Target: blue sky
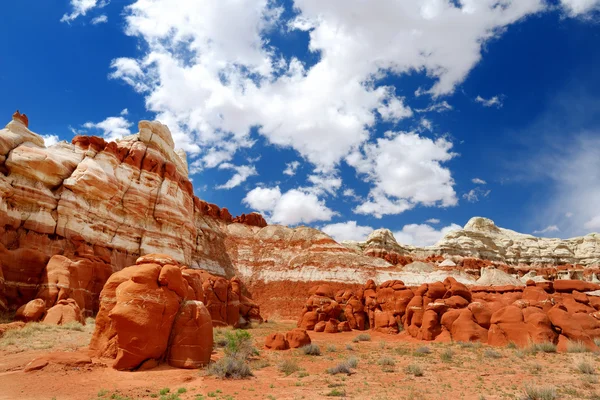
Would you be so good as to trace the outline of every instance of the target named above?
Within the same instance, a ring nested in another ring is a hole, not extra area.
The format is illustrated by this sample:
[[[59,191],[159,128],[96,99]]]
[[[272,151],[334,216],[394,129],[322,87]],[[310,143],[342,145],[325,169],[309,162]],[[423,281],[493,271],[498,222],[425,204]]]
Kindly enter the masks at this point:
[[[487,216],[503,227],[543,236],[568,237],[600,230],[600,54],[600,0],[467,0],[379,1],[179,0],[69,0],[51,1],[15,1],[3,6],[10,18],[0,26],[3,52],[0,65],[0,110],[7,122],[16,108],[28,114],[32,130],[47,137],[47,145],[58,139],[70,141],[75,133],[102,135],[111,139],[134,132],[140,119],[158,119],[170,127],[178,147],[187,151],[197,196],[238,213],[258,210],[274,223],[320,227],[338,239],[360,239],[379,226],[391,229],[401,243],[429,245],[473,216]]]

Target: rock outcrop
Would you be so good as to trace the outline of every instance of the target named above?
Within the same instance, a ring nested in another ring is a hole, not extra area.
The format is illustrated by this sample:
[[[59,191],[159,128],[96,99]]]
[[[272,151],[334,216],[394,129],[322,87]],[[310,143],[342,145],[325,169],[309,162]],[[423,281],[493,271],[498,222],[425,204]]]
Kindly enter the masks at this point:
[[[360,330],[370,329],[389,334],[396,334],[402,331],[417,339],[427,341],[457,341],[462,342],[477,341],[497,346],[505,346],[511,343],[523,348],[533,343],[551,342],[558,345],[559,352],[565,350],[568,342],[581,342],[596,352],[597,347],[593,339],[600,337],[600,301],[596,297],[579,292],[574,289],[576,281],[571,285],[561,284],[561,292],[545,284],[538,286],[532,282],[527,287],[515,286],[474,286],[470,288],[452,278],[448,278],[441,282],[436,282],[408,288],[402,281],[387,281],[378,286],[371,280],[357,290],[339,290],[335,292],[326,285],[314,286],[297,322],[299,328],[318,332],[335,333],[340,331],[340,321],[344,321],[350,328]],[[588,288],[597,290],[600,286],[591,284]]]
[[[461,262],[463,258],[472,258],[510,265],[524,265],[537,267],[568,264],[587,266],[600,266],[600,234],[592,233],[585,236],[568,239],[541,238],[498,227],[489,218],[475,217],[469,220],[463,229],[448,232],[436,245],[428,247],[417,247],[398,244],[389,230],[381,229],[372,232],[365,242],[345,241],[344,245],[364,254],[385,259],[393,264],[405,265],[413,260],[424,260],[438,257],[440,262],[449,259],[452,263]]]

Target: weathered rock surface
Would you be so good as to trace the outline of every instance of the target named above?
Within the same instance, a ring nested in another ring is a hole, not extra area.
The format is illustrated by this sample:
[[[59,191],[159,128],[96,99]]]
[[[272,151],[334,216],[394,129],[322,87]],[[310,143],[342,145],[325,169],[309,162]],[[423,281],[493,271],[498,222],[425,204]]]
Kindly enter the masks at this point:
[[[427,341],[457,341],[462,342],[477,341],[497,346],[505,346],[511,343],[523,348],[533,343],[551,342],[558,345],[559,352],[565,350],[567,341],[582,342],[592,350],[597,349],[593,339],[600,337],[599,302],[596,297],[573,290],[574,285],[561,284],[563,291],[559,292],[546,285],[514,286],[467,286],[450,277],[441,282],[436,282],[408,288],[402,281],[387,281],[378,286],[371,279],[360,289],[341,289],[336,292],[326,285],[314,286],[298,320],[298,326],[303,329],[329,333],[338,333],[341,319],[354,329],[370,329],[389,334],[397,334],[400,330],[417,339]]]
[[[489,218],[475,217],[469,220],[463,229],[449,232],[434,246],[426,247],[417,247],[398,244],[389,230],[381,229],[374,231],[365,242],[343,242],[346,246],[364,254],[385,259],[394,264],[404,265],[415,260],[424,260],[431,257],[442,256],[441,261],[454,256],[459,260],[465,257],[480,259],[504,264],[515,265],[524,264],[532,266],[560,265],[565,264],[578,264],[584,266],[600,266],[600,234],[592,233],[585,236],[568,239],[541,238],[498,227]]]

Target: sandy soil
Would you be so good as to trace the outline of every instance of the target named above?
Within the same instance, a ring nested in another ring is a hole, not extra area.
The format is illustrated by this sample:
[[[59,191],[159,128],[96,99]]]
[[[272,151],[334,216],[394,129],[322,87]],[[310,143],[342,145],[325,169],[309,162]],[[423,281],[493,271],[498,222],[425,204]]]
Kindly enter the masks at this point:
[[[526,399],[525,387],[554,388],[558,399],[600,399],[600,386],[596,374],[586,374],[579,371],[578,365],[583,361],[600,372],[598,355],[587,353],[563,354],[539,352],[535,354],[514,348],[492,348],[484,345],[444,344],[417,342],[403,335],[387,335],[369,331],[370,341],[352,342],[361,332],[330,334],[310,332],[311,338],[321,349],[321,356],[308,356],[299,350],[277,351],[261,350],[259,356],[251,361],[254,377],[241,380],[222,380],[206,375],[205,371],[176,369],[163,365],[150,371],[120,372],[110,368],[111,360],[93,359],[93,363],[82,367],[73,367],[51,364],[38,371],[24,372],[23,368],[32,360],[49,352],[64,351],[86,352],[93,327],[89,326],[79,330],[61,329],[35,331],[23,338],[0,339],[0,399],[136,399],[140,398],[177,399],[308,399],[332,397],[362,399]],[[250,329],[258,349],[263,349],[264,339],[269,333],[276,331],[284,332],[294,326],[293,322],[281,321]],[[326,370],[351,357],[357,358],[358,363],[351,374],[330,375]],[[285,359],[300,369],[286,376],[279,368]],[[423,375],[418,377],[406,370],[411,365],[420,367]],[[217,359],[223,354],[219,348],[212,358]],[[430,352],[418,351],[425,346]]]

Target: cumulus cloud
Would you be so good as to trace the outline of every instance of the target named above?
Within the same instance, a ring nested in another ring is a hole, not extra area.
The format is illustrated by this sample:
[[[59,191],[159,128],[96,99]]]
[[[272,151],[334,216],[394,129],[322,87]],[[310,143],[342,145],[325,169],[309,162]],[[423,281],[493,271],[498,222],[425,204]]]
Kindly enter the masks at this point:
[[[479,178],[474,178],[470,181],[473,181],[471,182],[475,184],[484,185],[488,183],[484,180]]]
[[[437,224],[441,222],[440,220],[435,218],[431,218],[430,220],[429,218],[426,222],[430,224]]]
[[[102,121],[97,123],[91,122],[87,122],[82,125],[82,127],[88,130],[101,130],[104,138],[109,141],[113,141],[115,140],[131,134],[130,127],[134,124],[122,116],[118,117],[109,117]]]
[[[399,231],[393,233],[395,238],[398,243],[402,244],[418,246],[430,246],[435,244],[449,232],[462,229],[463,228],[459,225],[452,223],[451,225],[444,227],[439,230],[437,230],[429,224],[410,224],[406,225]]]
[[[366,240],[367,236],[373,231],[373,228],[369,226],[364,226],[358,225],[356,221],[349,221],[338,223],[325,225],[320,228],[323,232],[327,234],[339,242],[347,240],[362,241]]]
[[[503,102],[500,96],[494,96],[488,99],[486,99],[478,95],[475,99],[476,102],[481,104],[485,107],[493,107],[500,108],[503,106]]]
[[[574,17],[583,16],[593,11],[596,11],[600,9],[600,0],[560,0],[561,4],[569,16]]]
[[[225,142],[238,144],[247,140],[253,126],[272,144],[292,148],[323,172],[330,172],[353,149],[368,141],[370,132],[378,120],[395,121],[413,115],[410,107],[396,94],[395,88],[375,83],[388,74],[399,75],[417,70],[426,72],[435,82],[427,91],[434,96],[451,93],[481,59],[481,48],[487,41],[499,35],[503,28],[543,9],[542,0],[505,0],[500,8],[495,0],[452,2],[429,0],[422,2],[402,2],[383,0],[374,4],[360,0],[298,0],[294,4],[298,16],[292,21],[281,21],[282,10],[269,0],[202,2],[187,0],[137,0],[125,9],[127,34],[144,39],[148,50],[142,57],[113,60],[111,77],[123,80],[145,95],[147,107],[162,121],[169,125],[179,146],[189,151],[190,144],[197,144],[196,152],[223,152],[219,145]],[[265,33],[277,25],[285,25],[290,30],[308,31],[309,50],[321,56],[314,65],[306,65],[293,56],[284,56],[265,40]],[[438,102],[429,107],[432,112],[450,108],[446,102]]]
[[[533,231],[534,234],[543,234],[553,232],[559,232],[560,230],[557,225],[550,225],[543,229]]]
[[[429,206],[453,206],[457,204],[456,194],[453,188],[454,183],[449,169],[441,165],[452,159],[456,154],[451,152],[452,143],[443,138],[433,140],[408,131],[399,133],[388,133],[386,138],[377,139],[376,143],[363,146],[362,151],[352,153],[345,160],[360,173],[365,175],[367,180],[372,182],[374,186],[370,192],[367,201],[355,208],[355,213],[366,214],[371,214],[378,218],[388,214],[398,214],[412,208],[418,204]]]
[[[102,8],[106,6],[109,2],[109,0],[71,0],[70,3],[73,12],[64,14],[59,22],[65,22],[69,23],[76,19],[80,16],[84,16],[91,10],[95,8]]]
[[[48,147],[53,146],[51,145],[57,144],[60,140],[58,136],[56,135],[41,135],[44,140],[45,146]]]
[[[105,15],[101,15],[92,19],[91,22],[94,25],[96,25],[109,22],[108,21],[108,17]]]
[[[242,202],[251,208],[264,214],[270,223],[289,225],[296,225],[302,223],[307,224],[318,221],[328,221],[337,214],[327,207],[324,201],[320,200],[315,194],[306,192],[298,189],[292,189],[282,194],[278,186],[273,188],[256,188],[247,193]]]
[[[284,171],[282,172],[286,175],[290,176],[294,176],[296,173],[296,171],[300,165],[301,164],[297,161],[291,161],[293,162],[286,163],[286,167]]]
[[[235,173],[225,184],[216,186],[217,189],[231,189],[238,186],[244,182],[250,177],[253,176],[258,175],[256,168],[252,165],[243,165],[239,166],[228,163],[224,163],[219,165],[219,169],[230,169],[235,171]]]

